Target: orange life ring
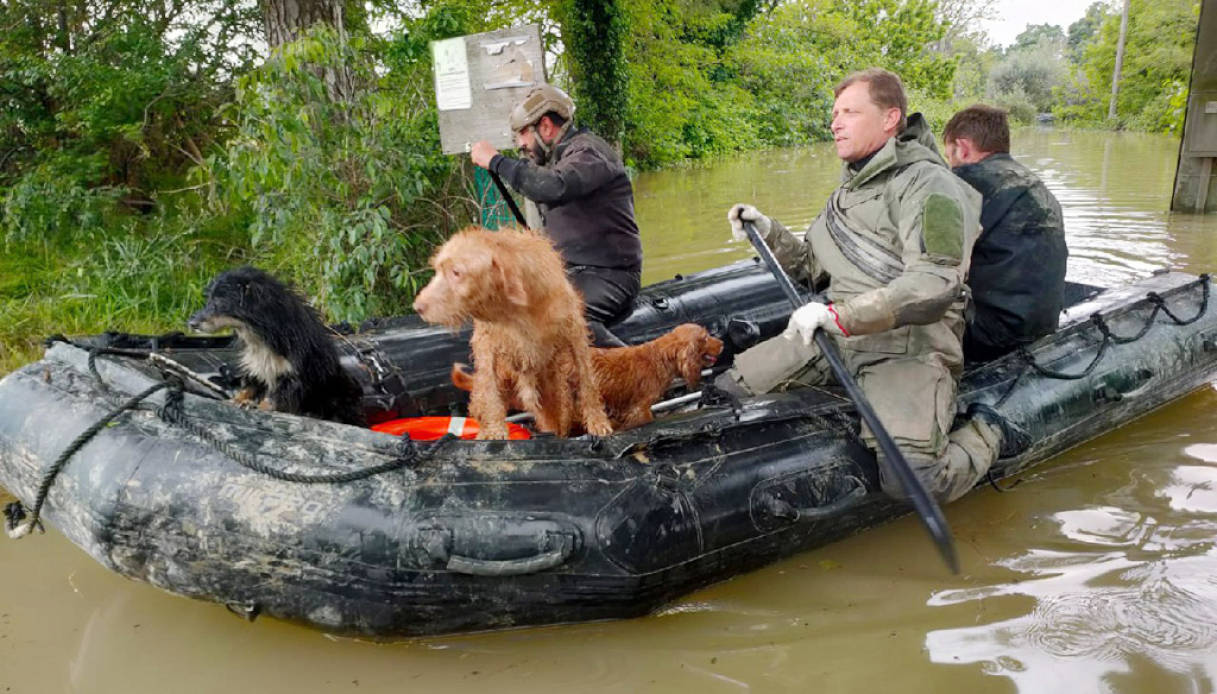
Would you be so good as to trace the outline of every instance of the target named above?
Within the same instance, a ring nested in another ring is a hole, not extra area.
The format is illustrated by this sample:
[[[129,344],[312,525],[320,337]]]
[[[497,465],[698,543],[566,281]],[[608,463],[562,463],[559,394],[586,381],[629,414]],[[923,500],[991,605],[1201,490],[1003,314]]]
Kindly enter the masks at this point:
[[[371,427],[374,431],[399,436],[406,435],[412,440],[436,440],[449,433],[453,434],[464,440],[475,439],[479,431],[479,424],[475,419],[464,417],[427,416],[421,417],[394,419],[379,423]],[[517,424],[508,422],[508,440],[523,440],[532,438],[528,430]]]

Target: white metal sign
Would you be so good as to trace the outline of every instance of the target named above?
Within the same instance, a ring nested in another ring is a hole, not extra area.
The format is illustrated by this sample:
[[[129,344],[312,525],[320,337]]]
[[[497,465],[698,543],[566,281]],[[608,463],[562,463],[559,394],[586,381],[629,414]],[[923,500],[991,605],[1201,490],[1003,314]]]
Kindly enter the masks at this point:
[[[499,149],[514,148],[514,138],[507,124],[509,111],[532,87],[546,82],[539,25],[529,25],[432,42],[436,96],[442,151],[447,154],[466,152],[473,141],[486,140]]]

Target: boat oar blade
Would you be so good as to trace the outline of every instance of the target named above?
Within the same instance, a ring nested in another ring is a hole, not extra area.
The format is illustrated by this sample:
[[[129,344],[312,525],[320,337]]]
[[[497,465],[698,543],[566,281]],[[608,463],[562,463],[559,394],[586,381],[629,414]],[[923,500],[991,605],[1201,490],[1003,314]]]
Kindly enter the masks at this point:
[[[881,454],[880,458],[899,482],[937,547],[944,561],[954,574],[959,574],[958,560],[951,532],[939,506],[923,485],[880,421],[843,361],[834,343],[823,330],[816,330],[814,338],[839,383],[844,387],[862,419],[877,440]],[[782,268],[752,222],[744,221],[743,225],[750,241],[779,284],[794,308],[800,307],[804,302],[793,283]]]

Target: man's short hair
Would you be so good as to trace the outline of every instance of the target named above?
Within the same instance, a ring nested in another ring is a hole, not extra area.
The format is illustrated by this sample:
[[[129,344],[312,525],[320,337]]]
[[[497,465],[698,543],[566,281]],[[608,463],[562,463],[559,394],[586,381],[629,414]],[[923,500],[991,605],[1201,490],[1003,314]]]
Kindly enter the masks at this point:
[[[566,123],[567,119],[563,117],[555,111],[549,111],[542,115],[543,118],[548,117],[555,127],[561,128]]]
[[[887,70],[875,67],[851,73],[834,88],[834,97],[838,97],[843,90],[858,82],[865,82],[868,86],[868,94],[872,102],[882,109],[898,108],[900,113],[900,119],[898,131],[903,131],[907,125],[907,100],[900,77]]]
[[[1010,135],[1006,110],[982,104],[976,104],[958,112],[948,121],[943,132],[944,141],[953,142],[961,138],[966,138],[972,141],[974,147],[983,152],[998,153],[1010,153]]]

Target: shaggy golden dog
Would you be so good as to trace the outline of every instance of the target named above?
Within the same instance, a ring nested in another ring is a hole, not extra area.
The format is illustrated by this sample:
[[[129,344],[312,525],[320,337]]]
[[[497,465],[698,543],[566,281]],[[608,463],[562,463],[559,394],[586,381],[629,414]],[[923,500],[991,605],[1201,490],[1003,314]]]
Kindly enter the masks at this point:
[[[534,414],[539,429],[567,437],[576,421],[588,433],[602,437],[612,432],[592,370],[590,341],[581,299],[567,278],[563,262],[547,237],[535,231],[506,230],[495,232],[473,226],[458,233],[437,250],[430,261],[436,276],[417,296],[413,307],[425,321],[455,328],[472,318],[474,329],[471,345],[476,371],[472,386],[470,414],[480,422],[479,439],[507,439],[506,413],[508,403],[516,400]]]
[[[724,344],[699,325],[688,322],[647,343],[621,348],[592,348],[592,364],[600,392],[604,399],[606,412],[614,429],[619,431],[643,425],[653,420],[651,405],[661,397],[675,377],[681,377],[691,389],[699,386],[702,368],[713,365],[722,351]],[[463,390],[472,390],[475,377],[459,364],[454,364],[451,373],[452,384]],[[516,400],[510,403],[512,409],[529,409]]]

